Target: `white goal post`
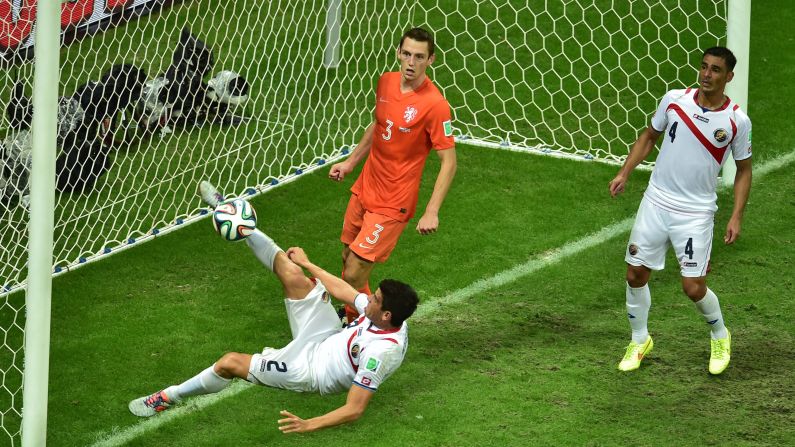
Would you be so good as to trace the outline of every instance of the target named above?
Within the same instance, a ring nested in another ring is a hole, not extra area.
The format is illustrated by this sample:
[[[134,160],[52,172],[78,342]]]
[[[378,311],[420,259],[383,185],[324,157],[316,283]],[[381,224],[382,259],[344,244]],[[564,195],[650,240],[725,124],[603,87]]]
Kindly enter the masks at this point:
[[[9,13],[0,17],[1,104],[5,106],[0,126],[0,323],[4,341],[0,349],[0,445],[45,445],[47,378],[51,278],[202,219],[209,213],[194,193],[198,180],[210,179],[229,195],[252,195],[266,192],[346,155],[372,120],[373,90],[380,73],[396,69],[396,40],[410,26],[424,26],[435,34],[438,56],[429,73],[451,104],[458,143],[620,164],[666,90],[695,84],[702,49],[725,44],[735,51],[739,61],[729,95],[746,107],[750,0],[651,0],[637,3],[608,0],[427,0],[399,2],[328,0],[239,0],[77,0],[61,4],[61,22],[43,12],[52,0],[40,0],[34,14],[31,0],[8,0]],[[56,93],[48,95],[37,59],[49,61],[49,76],[58,77]],[[59,65],[44,45],[62,34]]]

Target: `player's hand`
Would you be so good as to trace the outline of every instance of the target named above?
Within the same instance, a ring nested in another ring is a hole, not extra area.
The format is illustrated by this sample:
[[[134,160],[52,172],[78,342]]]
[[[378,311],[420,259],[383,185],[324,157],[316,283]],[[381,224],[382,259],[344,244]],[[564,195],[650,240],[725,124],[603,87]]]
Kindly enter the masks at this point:
[[[724,242],[728,245],[732,244],[736,241],[740,234],[740,230],[741,224],[739,219],[731,218],[727,224],[726,233],[724,237]]]
[[[336,181],[342,181],[346,175],[352,172],[352,168],[351,168],[344,162],[333,164],[329,172],[329,178]]]
[[[618,174],[614,179],[610,181],[609,186],[609,190],[611,197],[615,197],[620,194],[624,192],[627,180],[625,176]]]
[[[291,247],[285,252],[289,260],[300,266],[306,266],[309,262],[308,257],[302,248],[298,247]]]
[[[439,222],[438,215],[426,212],[419,220],[416,228],[417,232],[423,235],[426,235],[434,233],[438,230]]]
[[[301,433],[313,431],[309,423],[305,420],[285,410],[283,410],[279,413],[286,418],[278,419],[279,429],[282,433]]]

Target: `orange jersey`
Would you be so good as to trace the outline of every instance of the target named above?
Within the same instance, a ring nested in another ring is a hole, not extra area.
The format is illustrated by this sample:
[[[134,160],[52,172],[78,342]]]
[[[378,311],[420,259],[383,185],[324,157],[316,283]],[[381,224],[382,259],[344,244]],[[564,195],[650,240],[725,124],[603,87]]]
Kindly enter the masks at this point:
[[[452,132],[450,108],[448,103],[428,77],[416,90],[405,93],[400,92],[401,73],[397,72],[383,73],[379,80],[376,91],[375,126],[372,146],[361,174],[350,190],[356,194],[367,211],[388,216],[399,221],[407,221],[415,214],[421,178],[426,159],[431,149],[440,150],[453,148],[455,144]]]

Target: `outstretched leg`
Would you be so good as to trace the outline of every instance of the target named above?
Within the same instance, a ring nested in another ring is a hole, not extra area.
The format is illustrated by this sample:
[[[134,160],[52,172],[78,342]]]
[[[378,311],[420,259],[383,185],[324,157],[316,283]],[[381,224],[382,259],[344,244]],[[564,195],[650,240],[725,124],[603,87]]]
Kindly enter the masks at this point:
[[[236,377],[248,380],[249,368],[252,356],[248,354],[231,352],[226,354],[214,364],[181,384],[170,386],[151,395],[138,398],[129,403],[128,408],[135,415],[141,417],[149,417],[167,409],[172,405],[181,401],[187,397],[215,393],[224,389],[230,384],[232,379]]]
[[[271,238],[261,231],[257,229],[252,234],[247,237],[246,241],[248,245],[262,264],[275,273],[283,285],[284,292],[284,296],[290,299],[304,299],[314,287],[314,283],[305,275],[301,267],[292,262],[283,251]]]

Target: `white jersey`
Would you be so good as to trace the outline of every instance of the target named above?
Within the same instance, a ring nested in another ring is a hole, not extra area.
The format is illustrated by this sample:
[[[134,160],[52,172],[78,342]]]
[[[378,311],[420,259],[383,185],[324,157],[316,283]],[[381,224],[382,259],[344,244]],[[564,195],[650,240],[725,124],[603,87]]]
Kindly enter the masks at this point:
[[[350,388],[354,384],[373,391],[401,365],[408,345],[408,327],[405,321],[400,328],[386,331],[380,330],[363,314],[368,301],[367,295],[359,294],[355,300],[355,306],[361,316],[341,331],[327,338],[319,345],[314,353],[312,372],[316,384],[322,394],[337,393]]]
[[[673,212],[703,214],[717,211],[716,199],[717,177],[724,162],[728,159],[730,149],[735,160],[742,160],[751,157],[751,121],[738,105],[728,98],[722,106],[715,110],[706,110],[697,104],[698,89],[670,90],[662,99],[656,112],[651,121],[651,126],[657,131],[663,133],[663,142],[645,196],[656,205]]]

